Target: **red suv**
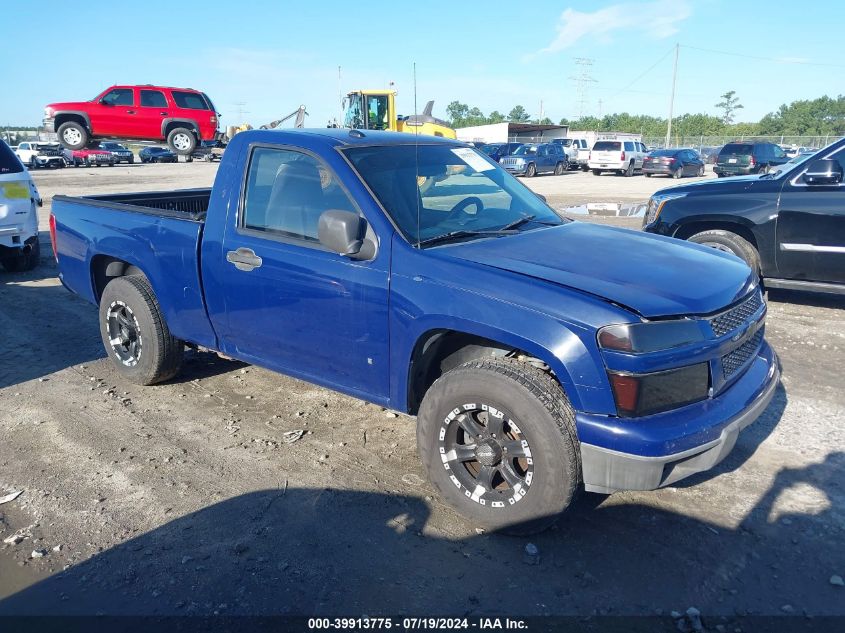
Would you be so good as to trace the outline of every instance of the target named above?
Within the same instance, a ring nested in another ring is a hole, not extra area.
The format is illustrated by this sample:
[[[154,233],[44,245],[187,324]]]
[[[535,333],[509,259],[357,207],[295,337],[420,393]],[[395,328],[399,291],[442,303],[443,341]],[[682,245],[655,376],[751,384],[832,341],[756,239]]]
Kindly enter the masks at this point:
[[[91,140],[109,138],[166,141],[175,152],[189,156],[201,141],[209,141],[217,139],[218,115],[213,104],[205,93],[191,89],[141,85],[137,86],[112,86],[90,101],[52,103],[45,107],[44,127],[49,131],[56,131],[61,145],[72,150],[86,147]]]

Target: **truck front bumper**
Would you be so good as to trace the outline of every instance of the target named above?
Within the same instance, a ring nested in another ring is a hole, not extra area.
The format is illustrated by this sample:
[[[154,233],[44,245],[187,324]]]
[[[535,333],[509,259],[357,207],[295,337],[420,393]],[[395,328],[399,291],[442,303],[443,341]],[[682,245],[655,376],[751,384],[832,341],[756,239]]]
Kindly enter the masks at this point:
[[[708,470],[723,460],[733,449],[740,431],[758,418],[772,400],[780,380],[780,369],[777,356],[765,341],[756,357],[742,377],[719,396],[678,410],[641,418],[620,419],[582,413],[575,415],[580,435],[585,426],[591,438],[602,443],[581,442],[583,480],[587,491],[607,494],[622,490],[652,490],[671,484],[691,475]],[[618,445],[626,441],[638,443],[642,450],[636,454],[619,450]]]

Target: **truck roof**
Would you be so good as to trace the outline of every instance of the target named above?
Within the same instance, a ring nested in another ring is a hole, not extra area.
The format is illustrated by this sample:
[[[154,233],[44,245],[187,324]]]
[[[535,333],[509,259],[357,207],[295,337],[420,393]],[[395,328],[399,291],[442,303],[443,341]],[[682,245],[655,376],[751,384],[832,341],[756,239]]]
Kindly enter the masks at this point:
[[[465,146],[462,141],[426,135],[415,135],[407,133],[384,131],[360,130],[353,130],[342,128],[304,128],[296,129],[250,130],[238,133],[235,138],[244,136],[243,140],[249,142],[253,141],[257,142],[264,141],[274,143],[286,142],[281,136],[298,136],[321,137],[335,145],[412,145],[418,142],[427,144],[440,143],[448,145]]]

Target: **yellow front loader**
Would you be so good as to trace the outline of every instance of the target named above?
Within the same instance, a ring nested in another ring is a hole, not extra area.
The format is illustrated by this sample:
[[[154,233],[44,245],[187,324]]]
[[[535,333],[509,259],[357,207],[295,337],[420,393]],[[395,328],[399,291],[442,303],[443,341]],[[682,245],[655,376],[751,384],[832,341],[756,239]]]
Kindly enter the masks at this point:
[[[355,129],[384,130],[435,136],[456,139],[456,132],[444,121],[432,116],[433,102],[429,100],[421,115],[397,116],[395,105],[396,92],[391,90],[361,90],[348,93],[343,103],[344,113],[343,127]]]

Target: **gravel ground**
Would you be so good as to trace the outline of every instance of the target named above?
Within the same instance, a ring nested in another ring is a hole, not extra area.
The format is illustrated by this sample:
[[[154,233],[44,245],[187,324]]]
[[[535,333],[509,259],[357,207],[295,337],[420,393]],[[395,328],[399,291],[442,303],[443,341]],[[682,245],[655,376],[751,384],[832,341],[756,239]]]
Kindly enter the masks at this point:
[[[783,359],[784,384],[761,419],[742,433],[734,453],[713,471],[657,492],[583,496],[554,530],[527,540],[479,533],[434,497],[416,457],[413,419],[269,371],[201,353],[190,353],[181,376],[167,384],[142,388],[121,381],[105,358],[98,336],[96,309],[64,291],[46,254],[41,266],[31,273],[0,276],[0,493],[24,490],[16,500],[0,505],[0,613],[115,614],[521,614],[666,614],[696,606],[709,624],[732,627],[749,615],[845,615],[845,591],[832,576],[845,576],[845,486],[845,397],[840,378],[845,352],[842,298],[770,292],[768,338]],[[40,225],[46,229],[51,195],[210,186],[217,166],[195,163],[35,172],[45,202]],[[573,173],[525,181],[558,207],[595,202],[639,203],[668,183],[663,179]],[[582,219],[637,228],[640,219],[585,214]],[[286,444],[285,431],[304,430],[300,440]],[[539,559],[524,554],[529,541],[539,549]]]

